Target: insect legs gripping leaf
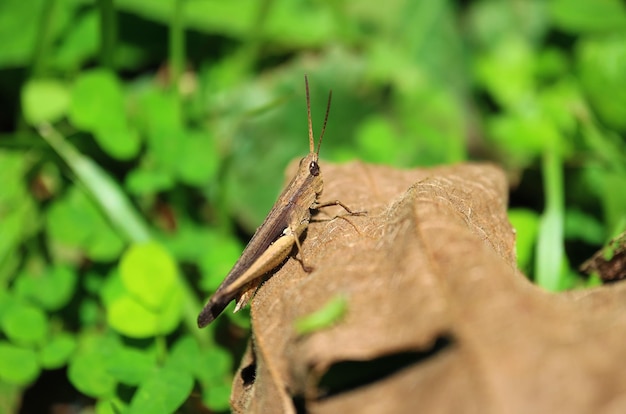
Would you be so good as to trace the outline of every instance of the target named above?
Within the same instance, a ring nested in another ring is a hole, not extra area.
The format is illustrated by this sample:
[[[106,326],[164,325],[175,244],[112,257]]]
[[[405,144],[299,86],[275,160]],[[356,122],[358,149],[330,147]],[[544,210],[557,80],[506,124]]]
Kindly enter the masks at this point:
[[[340,205],[350,214],[361,214],[352,211],[339,201],[319,203],[318,199],[323,189],[323,182],[318,162],[318,156],[328,117],[332,94],[332,90],[329,95],[327,109],[322,130],[316,150],[313,135],[308,80],[305,76],[310,153],[301,160],[297,173],[281,194],[263,223],[257,230],[230,272],[199,314],[197,322],[200,329],[215,320],[233,299],[237,299],[237,310],[241,308],[254,292],[262,276],[276,268],[289,256],[295,244],[301,256],[300,237],[309,224],[312,210],[333,205]],[[306,270],[302,257],[300,261]]]

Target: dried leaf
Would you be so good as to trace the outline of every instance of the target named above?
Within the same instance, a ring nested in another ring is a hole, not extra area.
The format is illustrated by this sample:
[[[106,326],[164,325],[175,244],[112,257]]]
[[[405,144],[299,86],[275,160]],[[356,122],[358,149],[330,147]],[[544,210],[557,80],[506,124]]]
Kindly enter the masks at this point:
[[[610,241],[607,245],[582,264],[581,271],[587,274],[597,273],[603,281],[607,282],[620,280],[626,278],[626,233],[623,233]]]
[[[506,217],[507,189],[503,173],[495,166],[471,164],[407,171],[354,163],[342,166],[322,164],[325,186],[321,201],[339,199],[355,210],[366,210],[368,215],[332,218],[345,213],[339,208],[319,213],[302,243],[304,257],[314,270],[307,274],[296,260],[290,259],[260,288],[252,302],[253,337],[235,380],[231,401],[235,412],[264,413],[324,413],[483,412],[620,412],[626,408],[626,372],[619,363],[626,355],[622,333],[626,328],[626,294],[621,284],[554,296],[531,284],[515,267],[514,233]],[[293,322],[316,311],[338,294],[347,298],[347,311],[338,323],[303,337],[297,335]]]

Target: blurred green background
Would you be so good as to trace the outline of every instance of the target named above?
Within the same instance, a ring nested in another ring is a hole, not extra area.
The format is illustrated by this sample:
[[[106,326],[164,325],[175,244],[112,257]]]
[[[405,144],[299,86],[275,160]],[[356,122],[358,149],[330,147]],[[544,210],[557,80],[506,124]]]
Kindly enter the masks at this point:
[[[226,314],[206,330],[197,330],[195,319],[206,298],[219,284],[277,197],[288,161],[308,151],[303,75],[310,75],[314,129],[319,135],[329,88],[334,94],[322,158],[338,162],[354,159],[406,168],[478,160],[495,161],[507,170],[511,185],[510,217],[517,230],[519,266],[533,281],[552,291],[594,285],[596,279],[580,276],[578,266],[626,227],[626,7],[621,0],[427,0],[158,0],[1,0],[0,5],[0,363],[0,412],[48,412],[53,405],[100,413],[227,412],[232,375],[248,334],[247,313]]]

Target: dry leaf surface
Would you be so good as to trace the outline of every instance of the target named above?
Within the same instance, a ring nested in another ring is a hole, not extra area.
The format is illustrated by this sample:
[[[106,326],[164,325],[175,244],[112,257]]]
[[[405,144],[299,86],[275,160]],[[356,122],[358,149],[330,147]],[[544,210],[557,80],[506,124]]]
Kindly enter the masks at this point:
[[[626,278],[626,231],[612,240],[603,248],[595,254],[581,266],[581,271],[588,274],[596,273],[603,281],[608,282],[620,280]]]
[[[414,413],[526,413],[530,412],[607,413],[626,412],[626,371],[621,366],[626,357],[626,292],[623,284],[552,296],[531,284],[515,267],[514,233],[506,217],[507,187],[503,173],[495,166],[472,164],[406,171],[356,163],[340,165],[321,164],[326,186],[321,201],[338,199],[354,209],[368,211],[365,217],[332,218],[344,212],[339,208],[324,209],[311,224],[302,245],[305,261],[315,269],[307,274],[296,260],[290,258],[258,291],[252,302],[253,337],[234,381],[232,402],[235,412],[264,413]],[[317,310],[339,293],[347,297],[347,314],[334,326],[303,336],[296,335],[294,321]]]

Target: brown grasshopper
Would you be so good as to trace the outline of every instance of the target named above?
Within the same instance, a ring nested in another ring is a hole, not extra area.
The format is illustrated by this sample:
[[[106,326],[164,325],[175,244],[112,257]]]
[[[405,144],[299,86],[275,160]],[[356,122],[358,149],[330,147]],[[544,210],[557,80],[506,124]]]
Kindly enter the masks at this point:
[[[200,329],[216,319],[233,299],[237,299],[236,311],[245,305],[260,282],[259,278],[279,266],[290,254],[295,244],[301,256],[302,252],[299,238],[307,227],[311,218],[311,211],[329,206],[338,205],[352,215],[363,214],[359,212],[354,212],[338,200],[321,203],[317,201],[323,189],[323,182],[318,162],[318,157],[328,117],[332,95],[332,90],[329,94],[328,103],[322,130],[316,152],[312,126],[308,80],[305,74],[306,96],[310,153],[300,161],[298,172],[281,194],[263,223],[257,230],[230,272],[199,314],[197,322]],[[311,271],[300,257],[300,263],[306,271]]]

